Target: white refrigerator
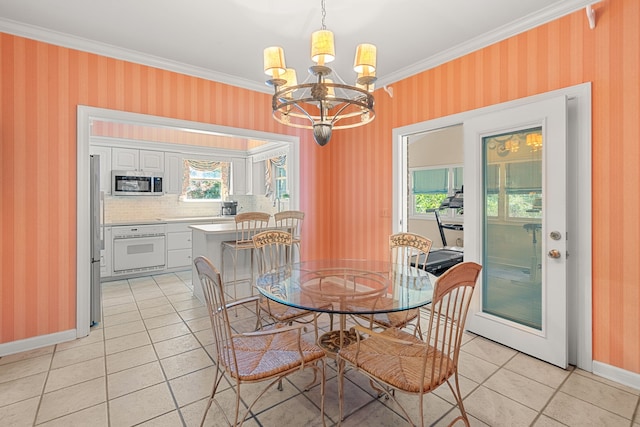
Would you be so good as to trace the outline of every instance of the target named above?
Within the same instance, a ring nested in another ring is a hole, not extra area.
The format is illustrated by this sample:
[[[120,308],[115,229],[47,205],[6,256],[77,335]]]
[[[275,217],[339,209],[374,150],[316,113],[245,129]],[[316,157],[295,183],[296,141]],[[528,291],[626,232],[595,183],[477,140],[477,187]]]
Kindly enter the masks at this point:
[[[102,301],[100,277],[101,251],[104,247],[102,226],[103,212],[102,194],[100,190],[100,156],[96,155],[90,155],[90,229],[91,237],[90,252],[91,250],[90,259],[91,264],[90,271],[90,293],[91,297],[90,304],[90,326],[94,326],[100,323],[101,319],[101,307]]]

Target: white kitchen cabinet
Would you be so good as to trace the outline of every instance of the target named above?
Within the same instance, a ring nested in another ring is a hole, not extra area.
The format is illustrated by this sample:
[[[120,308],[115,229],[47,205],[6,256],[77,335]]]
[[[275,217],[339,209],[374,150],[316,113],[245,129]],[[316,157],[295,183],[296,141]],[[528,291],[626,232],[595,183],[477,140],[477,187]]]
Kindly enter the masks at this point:
[[[197,224],[211,223],[211,221],[200,221],[196,222],[183,222],[169,223],[167,227],[167,269],[182,268],[187,268],[192,266],[192,234],[190,226]]]
[[[139,150],[135,149],[123,148],[115,148],[115,146],[112,150],[112,170],[138,170],[139,164]]]
[[[183,155],[179,153],[166,152],[164,157],[165,161],[164,178],[164,185],[166,194],[181,194],[182,190],[183,170]]]
[[[165,153],[160,151],[140,150],[139,168],[143,171],[164,172],[165,165],[165,161],[164,159]]]
[[[230,194],[233,195],[243,195],[247,194],[247,175],[246,158],[233,158],[231,162],[232,186]]]
[[[126,148],[114,147],[112,150],[112,170],[135,170],[155,172],[164,172],[164,152],[160,151],[146,150],[141,150]]]
[[[252,163],[252,188],[253,190],[252,194],[257,195],[263,195],[266,193],[265,182],[265,163],[266,162],[262,161]]]
[[[100,156],[100,191],[104,192],[104,194],[111,194],[111,183],[112,155],[112,151],[111,147],[106,146],[90,145],[89,149],[90,155],[96,155]]]

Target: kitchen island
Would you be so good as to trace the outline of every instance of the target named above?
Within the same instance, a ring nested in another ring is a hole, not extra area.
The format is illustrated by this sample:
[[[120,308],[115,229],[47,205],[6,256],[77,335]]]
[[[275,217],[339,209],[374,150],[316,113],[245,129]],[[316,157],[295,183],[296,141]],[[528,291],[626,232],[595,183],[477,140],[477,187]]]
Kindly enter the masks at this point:
[[[194,260],[199,256],[205,256],[215,265],[218,270],[222,270],[222,262],[221,243],[224,241],[235,240],[236,236],[236,228],[235,221],[227,221],[227,222],[208,224],[200,224],[190,226],[192,233],[192,259]],[[249,279],[250,251],[240,251],[238,255],[237,266],[237,277],[241,279]],[[192,263],[192,274],[193,294],[204,304],[206,304],[203,291],[194,265]],[[239,298],[251,294],[251,287],[248,280],[246,280],[237,289]],[[227,259],[228,270],[232,270],[231,258],[227,254],[228,260]],[[226,283],[226,277],[222,277],[223,283]],[[232,271],[230,273],[227,277],[232,276]]]

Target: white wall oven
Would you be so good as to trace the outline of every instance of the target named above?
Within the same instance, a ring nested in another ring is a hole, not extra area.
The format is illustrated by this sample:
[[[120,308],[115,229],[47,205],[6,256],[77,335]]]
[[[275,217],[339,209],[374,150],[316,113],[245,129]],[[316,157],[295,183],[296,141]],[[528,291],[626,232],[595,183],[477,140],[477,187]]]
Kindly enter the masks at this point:
[[[113,249],[113,271],[114,275],[135,273],[141,272],[163,270],[166,265],[166,224],[155,224],[153,225],[117,226],[112,227]]]

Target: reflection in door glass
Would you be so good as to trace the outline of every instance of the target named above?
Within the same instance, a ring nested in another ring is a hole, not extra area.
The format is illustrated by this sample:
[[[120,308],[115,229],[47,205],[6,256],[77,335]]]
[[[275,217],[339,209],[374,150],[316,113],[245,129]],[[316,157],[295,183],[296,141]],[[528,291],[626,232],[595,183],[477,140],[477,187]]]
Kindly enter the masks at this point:
[[[483,312],[536,329],[541,330],[542,314],[541,233],[542,211],[542,128],[538,127],[510,133],[483,137],[483,159],[484,191],[483,218],[483,287],[482,298]]]

